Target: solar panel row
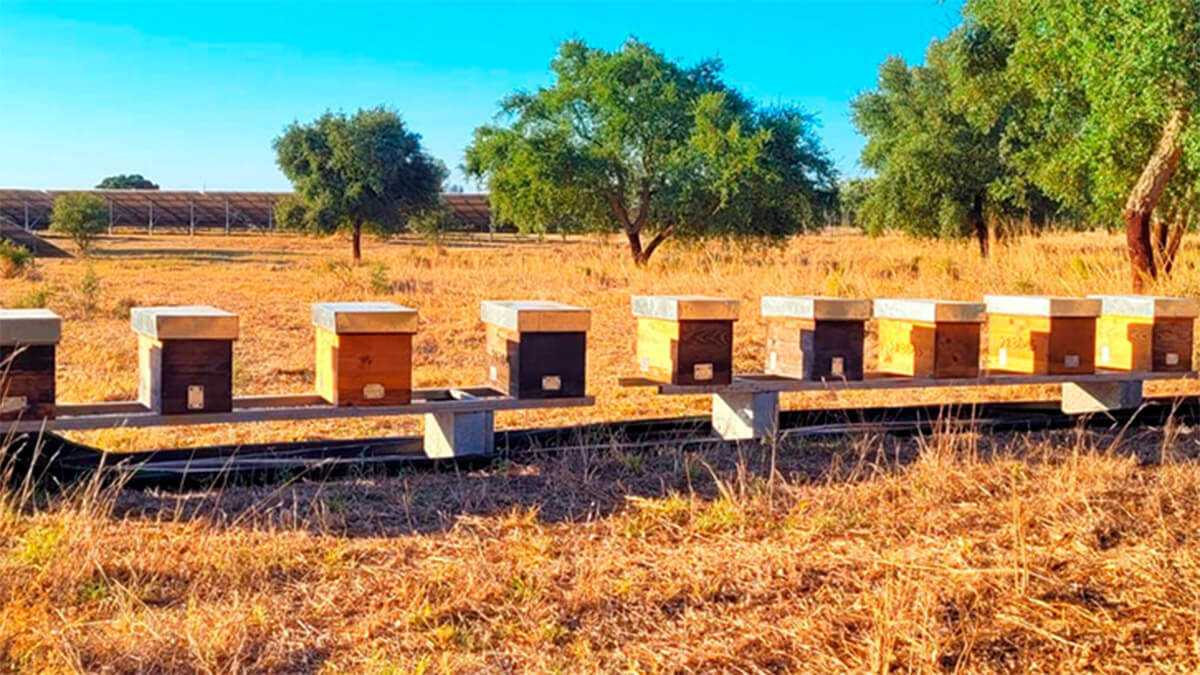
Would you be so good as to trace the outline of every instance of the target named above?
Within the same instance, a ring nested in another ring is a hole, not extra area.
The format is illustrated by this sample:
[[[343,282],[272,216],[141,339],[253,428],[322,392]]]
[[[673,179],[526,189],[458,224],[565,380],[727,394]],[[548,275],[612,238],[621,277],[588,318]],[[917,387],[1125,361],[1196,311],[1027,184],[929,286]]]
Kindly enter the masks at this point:
[[[214,192],[147,190],[86,190],[105,199],[109,207],[110,221],[113,226],[130,226],[154,228],[186,228],[271,229],[274,225],[273,204],[290,192]],[[82,191],[60,190],[0,189],[0,218],[27,229],[45,229],[48,225],[55,198],[62,193]],[[464,229],[487,231],[491,219],[487,194],[473,193],[445,193],[442,197]]]

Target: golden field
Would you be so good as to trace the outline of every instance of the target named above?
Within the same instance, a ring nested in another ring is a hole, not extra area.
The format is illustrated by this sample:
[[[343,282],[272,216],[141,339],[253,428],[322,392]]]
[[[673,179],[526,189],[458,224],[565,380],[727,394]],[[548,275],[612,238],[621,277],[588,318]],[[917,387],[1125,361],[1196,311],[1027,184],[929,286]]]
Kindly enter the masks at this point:
[[[92,259],[40,261],[33,280],[0,280],[0,307],[46,301],[66,319],[59,354],[59,400],[75,402],[136,399],[136,340],[129,326],[129,307],[141,305],[210,304],[239,314],[242,338],[235,344],[235,394],[312,392],[314,351],[309,305],[315,301],[387,299],[419,309],[422,322],[414,343],[414,387],[477,385],[485,380],[484,332],[478,305],[484,299],[552,299],[593,309],[589,340],[588,385],[598,404],[592,408],[516,412],[498,414],[498,427],[520,427],[704,413],[704,397],[659,398],[651,390],[619,388],[616,377],[634,373],[634,325],[628,301],[633,294],[697,293],[741,298],[741,320],[736,327],[735,369],[740,372],[762,371],[765,330],[759,315],[759,297],[772,294],[825,294],[842,296],[979,298],[985,293],[1054,293],[1075,295],[1128,289],[1121,237],[1077,233],[1023,240],[1002,248],[991,262],[982,261],[969,243],[922,242],[896,237],[872,239],[855,234],[798,237],[783,247],[740,246],[716,242],[694,247],[666,247],[644,271],[633,266],[620,238],[513,242],[512,238],[457,238],[438,250],[418,241],[368,242],[363,266],[349,266],[348,243],[337,238],[315,239],[286,235],[128,236],[103,241]],[[208,444],[418,434],[420,418],[401,418],[128,430],[73,434],[73,438],[101,447],[124,450]],[[794,395],[784,402],[793,407],[877,403],[1051,396],[1053,391],[1015,388],[982,392],[910,391],[853,398],[850,394]],[[1185,249],[1179,276],[1161,290],[1168,293],[1197,293],[1200,276]],[[89,269],[97,284],[91,294],[82,291]]]
[[[188,491],[120,491],[89,482],[57,494],[11,489],[0,508],[0,667],[23,672],[1151,672],[1195,672],[1200,666],[1200,464],[1193,429],[1172,426],[1121,433],[998,435],[958,432],[907,440],[877,436],[787,442],[778,447],[713,445],[513,457],[479,471],[424,473]],[[211,303],[241,315],[242,337],[235,347],[235,389],[241,394],[310,391],[313,377],[309,303],[319,300],[391,299],[420,309],[421,329],[414,344],[416,386],[476,384],[484,372],[481,298],[548,298],[590,307],[589,380],[595,408],[505,413],[497,424],[518,427],[704,413],[706,399],[657,398],[648,390],[618,388],[615,378],[632,370],[631,293],[700,293],[741,297],[736,370],[759,370],[763,339],[757,297],[781,293],[967,298],[994,292],[1087,294],[1128,288],[1122,238],[1101,234],[1058,234],[1012,241],[985,263],[968,245],[848,234],[798,237],[778,249],[711,244],[668,247],[644,270],[633,267],[619,239],[453,240],[440,250],[411,241],[370,242],[361,268],[349,267],[346,241],[271,235],[120,237],[103,241],[91,260],[40,261],[33,279],[0,280],[0,307],[27,303],[42,294],[67,319],[59,355],[60,400],[130,400],[136,389],[136,358],[127,309],[141,305]],[[412,433],[420,421],[387,419],[97,432],[73,436],[102,447],[129,448]],[[906,404],[920,400],[1047,397],[1052,391],[1017,389],[1003,392],[891,392],[868,402]],[[1195,240],[1187,241],[1177,276],[1159,290],[1195,296],[1200,289]],[[869,399],[826,394],[790,397],[791,406],[852,405]]]

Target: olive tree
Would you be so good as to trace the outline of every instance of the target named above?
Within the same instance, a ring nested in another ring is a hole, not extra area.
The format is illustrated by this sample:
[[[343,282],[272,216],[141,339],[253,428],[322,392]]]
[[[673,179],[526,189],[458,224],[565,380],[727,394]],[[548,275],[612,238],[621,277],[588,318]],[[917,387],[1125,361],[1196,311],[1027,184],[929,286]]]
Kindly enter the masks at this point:
[[[324,233],[346,230],[351,234],[353,260],[361,261],[361,235],[365,228],[384,233],[400,231],[411,215],[436,206],[441,185],[447,174],[445,167],[422,148],[419,135],[409,130],[396,112],[381,107],[357,111],[354,115],[328,112],[309,124],[292,123],[274,142],[278,165],[296,188],[296,200],[283,200],[277,211],[280,225]]]

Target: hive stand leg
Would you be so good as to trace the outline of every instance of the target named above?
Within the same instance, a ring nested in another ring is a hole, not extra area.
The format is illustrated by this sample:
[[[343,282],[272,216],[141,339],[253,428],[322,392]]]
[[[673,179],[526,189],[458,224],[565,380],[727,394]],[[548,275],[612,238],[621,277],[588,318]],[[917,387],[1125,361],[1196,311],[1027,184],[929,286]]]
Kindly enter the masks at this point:
[[[494,412],[489,411],[468,413],[425,413],[424,449],[427,456],[433,458],[486,457],[494,454]]]
[[[1062,386],[1061,410],[1067,414],[1085,414],[1135,408],[1142,404],[1143,396],[1143,382],[1138,380],[1123,381],[1093,382],[1083,383],[1065,382]]]
[[[777,430],[779,414],[779,392],[739,392],[737,393],[714,393],[712,404],[712,425],[715,432],[724,440],[767,440],[773,438]]]

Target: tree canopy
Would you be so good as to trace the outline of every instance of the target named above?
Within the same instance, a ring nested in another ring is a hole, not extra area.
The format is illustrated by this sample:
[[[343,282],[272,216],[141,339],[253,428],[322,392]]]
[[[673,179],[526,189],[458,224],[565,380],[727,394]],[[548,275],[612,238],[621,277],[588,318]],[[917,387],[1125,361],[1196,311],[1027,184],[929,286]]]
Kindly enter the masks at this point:
[[[854,123],[867,139],[861,158],[862,165],[876,173],[856,213],[862,226],[872,233],[894,228],[925,236],[976,236],[982,255],[988,255],[988,221],[1000,217],[1019,217],[1039,222],[1058,208],[1006,161],[1015,142],[1005,135],[1015,120],[1023,119],[1026,104],[1018,88],[981,99],[978,90],[994,68],[984,60],[991,46],[985,37],[967,35],[961,28],[946,39],[933,42],[926,53],[925,65],[911,66],[896,56],[880,65],[877,90],[860,95],[852,104]]]
[[[296,199],[282,201],[276,210],[279,225],[323,233],[349,229],[352,237],[352,253],[355,261],[361,260],[361,235],[364,228],[383,233],[401,230],[410,216],[437,206],[441,184],[447,175],[446,168],[423,149],[419,135],[408,130],[397,112],[382,107],[357,111],[353,116],[328,112],[309,124],[292,123],[274,142],[278,165],[296,188]]]
[[[91,249],[94,242],[107,229],[109,215],[106,201],[101,197],[87,192],[71,192],[57,196],[54,202],[51,219],[51,227],[53,231],[64,233],[71,237],[80,253],[86,255]]]
[[[158,190],[160,186],[147,179],[140,174],[121,174],[106,177],[97,185],[97,189],[131,189]]]
[[[796,109],[759,109],[721,79],[721,62],[712,59],[689,67],[672,62],[642,42],[632,39],[611,53],[572,39],[563,43],[551,65],[555,83],[531,93],[518,92],[502,100],[497,123],[478,128],[466,154],[465,172],[488,184],[494,216],[527,231],[620,231],[627,237],[634,262],[644,265],[667,238],[709,234],[787,234],[819,223],[823,210],[836,206],[836,174],[815,132],[812,118]]]
[[[1004,84],[1025,88],[1031,94],[1037,125],[1023,134],[1028,142],[1014,157],[1012,162],[1052,197],[1081,210],[1096,223],[1124,220],[1135,287],[1141,288],[1170,267],[1179,234],[1193,216],[1200,165],[1200,134],[1192,123],[1200,97],[1200,11],[1195,2],[1176,0],[1064,0],[1048,3],[1032,0],[970,0],[965,6],[966,26],[973,34],[990,34],[1000,47]]]

